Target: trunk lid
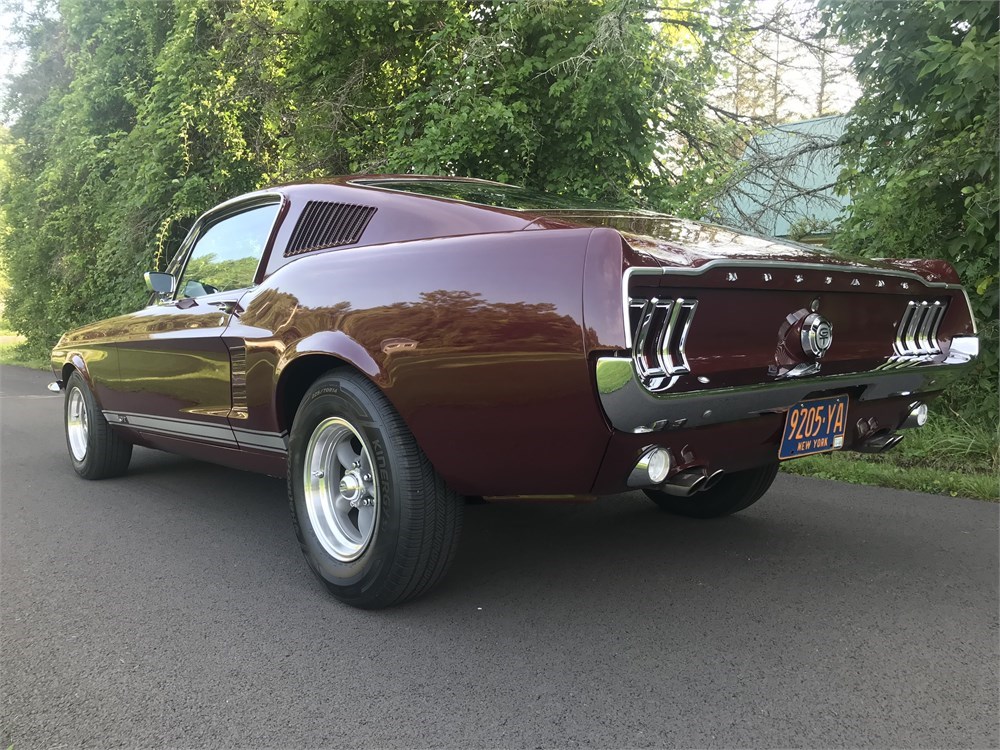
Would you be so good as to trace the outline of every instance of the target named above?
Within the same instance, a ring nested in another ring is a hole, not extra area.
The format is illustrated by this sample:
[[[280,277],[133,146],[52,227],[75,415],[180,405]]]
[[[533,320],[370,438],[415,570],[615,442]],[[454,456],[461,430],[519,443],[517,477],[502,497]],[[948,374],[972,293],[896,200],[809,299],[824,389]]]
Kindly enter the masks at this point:
[[[956,284],[929,280],[907,265],[846,259],[821,249],[740,234],[729,229],[666,217],[618,214],[601,216],[598,223],[614,228],[623,236],[621,301],[626,330],[626,348],[630,348],[638,372],[649,389],[674,392],[749,385],[802,377],[864,372],[888,366],[904,366],[945,360],[954,336],[975,333],[964,291]]]

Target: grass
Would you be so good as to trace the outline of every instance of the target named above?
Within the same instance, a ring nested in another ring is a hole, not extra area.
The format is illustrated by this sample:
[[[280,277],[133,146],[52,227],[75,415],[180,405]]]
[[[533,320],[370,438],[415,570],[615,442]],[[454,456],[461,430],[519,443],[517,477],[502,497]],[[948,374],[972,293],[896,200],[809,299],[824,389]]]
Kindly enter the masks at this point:
[[[50,364],[48,357],[36,355],[28,351],[23,337],[11,331],[0,329],[0,364],[13,365],[43,370],[49,370]]]
[[[924,428],[904,431],[904,440],[895,448],[884,454],[833,453],[813,456],[784,463],[782,468],[789,473],[848,482],[955,496],[969,497],[996,502],[1000,501],[1000,450],[997,432],[986,427],[972,424],[954,415],[934,414]]]

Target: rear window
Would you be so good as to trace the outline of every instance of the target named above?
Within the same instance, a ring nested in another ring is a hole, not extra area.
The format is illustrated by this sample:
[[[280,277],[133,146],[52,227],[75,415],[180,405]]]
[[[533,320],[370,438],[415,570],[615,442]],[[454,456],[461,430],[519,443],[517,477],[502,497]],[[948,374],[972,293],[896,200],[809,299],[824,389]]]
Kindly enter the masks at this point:
[[[353,181],[355,184],[477,204],[486,206],[516,210],[562,210],[611,211],[630,210],[626,207],[597,203],[584,199],[542,192],[512,185],[456,180],[428,180],[370,179]]]

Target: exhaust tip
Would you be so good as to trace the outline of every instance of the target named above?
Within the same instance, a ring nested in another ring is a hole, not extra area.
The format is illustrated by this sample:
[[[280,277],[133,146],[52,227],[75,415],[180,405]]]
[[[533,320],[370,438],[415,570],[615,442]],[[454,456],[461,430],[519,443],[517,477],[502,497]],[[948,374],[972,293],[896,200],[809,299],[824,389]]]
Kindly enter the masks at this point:
[[[716,486],[725,474],[724,470],[719,469],[707,476],[705,483],[700,488],[703,492]]]
[[[904,436],[902,435],[895,435],[888,439],[882,449],[882,451],[888,450],[894,447],[903,440]]]
[[[872,453],[880,453],[892,448],[902,441],[905,436],[889,431],[883,431],[859,444],[856,448],[859,452]]]
[[[924,403],[918,401],[911,405],[909,413],[901,425],[899,429],[910,429],[922,427],[927,423],[929,417],[928,406]]]
[[[681,497],[688,497],[701,490],[709,478],[706,472],[702,470],[687,470],[679,473],[667,480],[660,488],[663,491],[668,494]]]

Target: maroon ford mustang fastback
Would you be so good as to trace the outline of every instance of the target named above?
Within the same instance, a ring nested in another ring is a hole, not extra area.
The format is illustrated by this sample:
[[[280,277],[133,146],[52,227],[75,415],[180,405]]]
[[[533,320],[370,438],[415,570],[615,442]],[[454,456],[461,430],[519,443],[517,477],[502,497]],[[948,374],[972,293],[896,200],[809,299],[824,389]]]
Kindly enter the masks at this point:
[[[832,450],[880,451],[926,421],[926,406],[979,352],[969,303],[951,266],[939,261],[852,262],[821,251],[651,213],[605,209],[496,183],[465,179],[368,176],[266,189],[227,202],[199,217],[166,273],[148,273],[149,306],[65,334],[51,354],[57,389],[65,389],[66,440],[75,470],[91,480],[126,471],[135,444],[287,478],[293,519],[306,560],[336,597],[356,606],[381,608],[421,594],[441,578],[455,553],[465,496],[532,499],[581,498],[639,489],[664,510],[705,519],[749,507],[769,489],[781,460]]]

